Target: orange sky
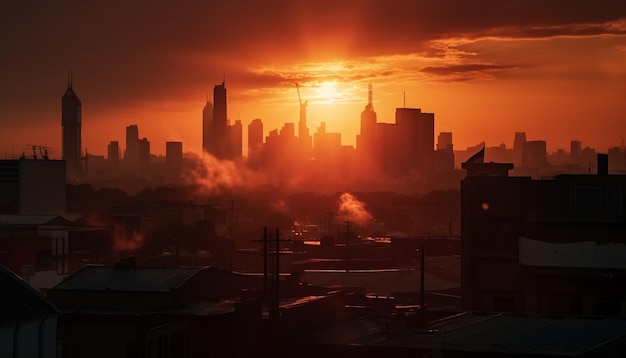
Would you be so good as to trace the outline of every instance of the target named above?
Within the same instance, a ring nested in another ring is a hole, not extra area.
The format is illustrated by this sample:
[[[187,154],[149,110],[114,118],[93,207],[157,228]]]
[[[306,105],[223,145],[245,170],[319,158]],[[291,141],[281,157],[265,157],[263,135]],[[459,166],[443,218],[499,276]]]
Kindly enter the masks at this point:
[[[0,2],[0,90],[1,154],[21,153],[27,143],[53,147],[52,157],[61,158],[60,100],[65,90],[67,69],[72,67],[74,88],[83,104],[83,145],[93,154],[105,154],[108,141],[118,140],[123,149],[126,125],[139,124],[140,136],[149,138],[153,154],[163,154],[166,140],[183,140],[185,150],[200,150],[201,113],[207,93],[226,76],[230,120],[240,119],[245,127],[255,118],[263,119],[265,132],[298,120],[298,99],[294,82],[300,83],[302,98],[309,101],[308,116],[311,133],[325,120],[328,131],[341,132],[343,144],[354,145],[360,114],[367,100],[367,83],[374,84],[374,107],[381,122],[393,122],[395,107],[401,107],[406,92],[406,105],[435,113],[435,132],[452,131],[456,150],[485,141],[487,146],[512,145],[514,131],[525,131],[529,140],[547,139],[549,152],[568,147],[573,138],[600,151],[621,145],[626,135],[626,7],[624,1],[421,1],[417,0],[289,1],[184,1],[113,1],[89,2],[74,0],[21,2]]]

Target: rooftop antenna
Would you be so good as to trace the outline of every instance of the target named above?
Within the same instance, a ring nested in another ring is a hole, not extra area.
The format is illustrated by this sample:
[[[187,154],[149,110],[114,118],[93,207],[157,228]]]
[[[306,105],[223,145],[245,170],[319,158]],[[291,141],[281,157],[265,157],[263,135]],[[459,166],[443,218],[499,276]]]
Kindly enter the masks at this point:
[[[368,106],[371,111],[373,108],[373,94],[372,83],[368,84]]]
[[[407,92],[403,91],[403,108],[406,108],[406,93]]]
[[[67,74],[67,76],[68,88],[72,88],[72,80],[71,71],[68,67]]]

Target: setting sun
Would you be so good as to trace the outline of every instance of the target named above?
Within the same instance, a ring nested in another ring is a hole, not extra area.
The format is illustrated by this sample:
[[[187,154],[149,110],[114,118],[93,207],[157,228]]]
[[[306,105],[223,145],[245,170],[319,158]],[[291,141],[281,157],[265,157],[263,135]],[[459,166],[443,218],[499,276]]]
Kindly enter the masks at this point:
[[[339,98],[339,94],[336,85],[336,81],[324,81],[318,86],[314,88],[316,93],[316,102],[326,104],[332,104],[336,103],[338,98]]]

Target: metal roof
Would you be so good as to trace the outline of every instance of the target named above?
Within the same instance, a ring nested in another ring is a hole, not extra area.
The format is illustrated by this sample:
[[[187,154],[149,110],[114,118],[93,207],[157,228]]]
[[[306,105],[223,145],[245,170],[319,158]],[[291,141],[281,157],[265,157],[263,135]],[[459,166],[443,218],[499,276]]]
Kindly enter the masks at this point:
[[[613,341],[626,338],[626,320],[617,318],[606,318],[600,317],[582,318],[484,313],[465,313],[449,317],[430,324],[427,328],[414,329],[408,328],[402,333],[390,337],[378,320],[363,320],[344,323],[326,330],[317,336],[317,342],[338,345],[360,345],[382,347],[412,348],[417,350],[478,352],[500,354],[529,354],[543,356],[579,357],[590,352],[594,349]]]
[[[0,225],[44,225],[54,221],[56,219],[62,218],[61,216],[55,215],[0,215]]]
[[[7,325],[26,320],[36,319],[50,315],[57,315],[60,313],[53,304],[49,301],[41,294],[4,266],[0,265],[0,326]]]
[[[458,317],[466,323],[456,327],[445,324],[438,327],[433,325],[438,331],[425,336],[418,337],[414,334],[410,340],[422,346],[434,349],[439,349],[503,353],[576,356],[587,352],[594,348],[612,340],[626,336],[626,320],[606,318],[545,317],[537,316],[497,314],[488,317],[476,314],[470,314],[466,317]]]
[[[57,285],[52,289],[57,290],[109,291],[155,292],[169,292],[179,287],[187,280],[202,270],[208,268],[167,268],[145,267],[86,266]]]

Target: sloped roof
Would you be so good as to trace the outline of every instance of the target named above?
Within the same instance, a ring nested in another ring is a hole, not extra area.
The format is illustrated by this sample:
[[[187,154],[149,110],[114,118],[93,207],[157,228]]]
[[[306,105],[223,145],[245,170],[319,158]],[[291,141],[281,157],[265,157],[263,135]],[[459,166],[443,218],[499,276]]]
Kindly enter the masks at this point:
[[[430,336],[421,343],[432,348],[446,346],[451,350],[477,351],[497,353],[507,353],[570,356],[579,356],[613,340],[626,336],[626,320],[606,318],[583,318],[512,315],[500,314],[488,317],[472,314],[466,317],[475,321],[451,330],[446,329],[445,324],[440,327],[439,333]]]
[[[179,287],[187,280],[202,270],[208,268],[173,268],[139,267],[93,266],[86,266],[64,280],[52,289],[55,290],[111,291],[150,292],[169,292]]]
[[[71,222],[65,218],[61,216],[55,215],[0,215],[0,225],[47,225],[45,224],[67,225]]]
[[[59,311],[48,299],[25,282],[11,271],[4,266],[0,264],[0,326],[10,325],[24,320],[37,319],[43,316],[54,315],[58,315]]]
[[[394,337],[389,337],[380,321],[370,320],[359,320],[338,325],[324,331],[317,335],[317,341],[324,344],[345,345],[366,345],[380,347],[412,348],[416,350],[477,352],[509,355],[521,355],[528,354],[546,357],[550,356],[579,357],[613,341],[626,338],[626,320],[617,318],[536,316],[519,314],[462,313],[430,324],[428,328],[410,328]]]

